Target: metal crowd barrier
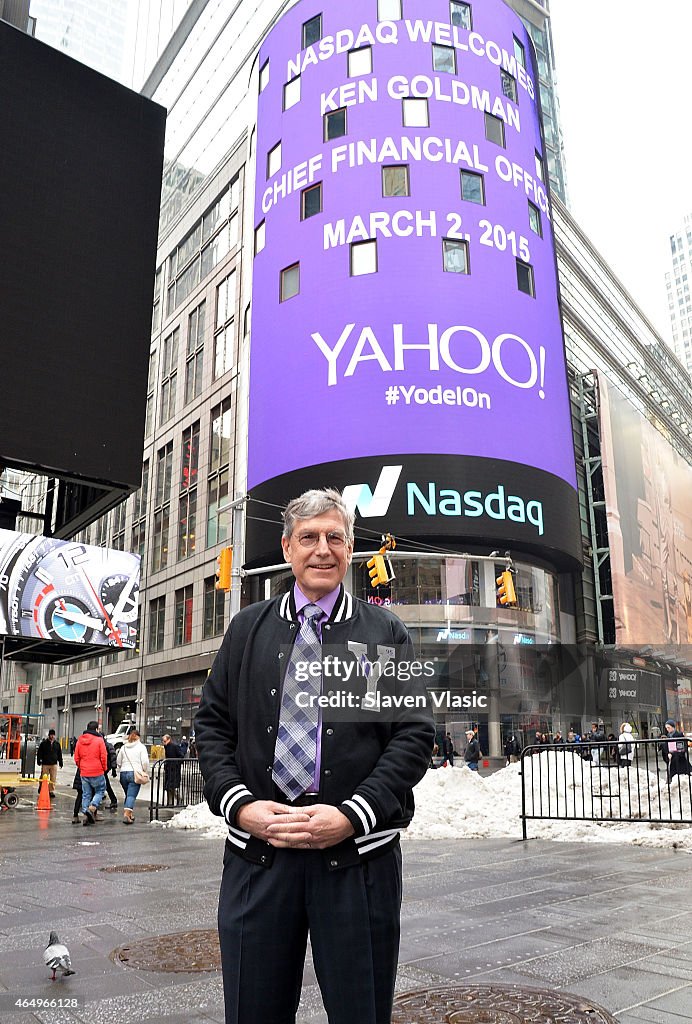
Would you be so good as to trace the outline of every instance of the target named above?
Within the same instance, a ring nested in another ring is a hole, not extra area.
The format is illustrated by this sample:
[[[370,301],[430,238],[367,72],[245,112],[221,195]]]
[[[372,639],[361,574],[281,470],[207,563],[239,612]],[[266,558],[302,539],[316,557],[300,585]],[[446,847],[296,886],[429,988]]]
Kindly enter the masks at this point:
[[[689,744],[687,738],[673,739],[662,737],[658,739],[631,739],[629,766],[619,750],[620,741],[585,742],[527,746],[522,753],[520,770],[522,789],[522,838],[527,839],[528,820],[643,822],[666,824],[692,824],[692,794]]]
[[[151,782],[149,812],[151,820],[159,820],[160,809],[178,810],[201,802],[203,798],[203,779],[197,758],[168,758],[153,762],[151,766]]]

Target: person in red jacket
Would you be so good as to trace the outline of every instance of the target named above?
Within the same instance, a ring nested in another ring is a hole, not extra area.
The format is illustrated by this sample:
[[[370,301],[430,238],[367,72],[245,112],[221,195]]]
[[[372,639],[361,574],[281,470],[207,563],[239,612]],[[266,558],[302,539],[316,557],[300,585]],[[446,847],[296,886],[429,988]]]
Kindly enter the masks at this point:
[[[106,747],[102,737],[98,731],[98,723],[91,720],[77,742],[74,755],[75,764],[79,768],[82,784],[82,812],[84,816],[83,826],[93,825],[96,813],[105,793],[106,785],[105,775],[108,765],[108,757]]]

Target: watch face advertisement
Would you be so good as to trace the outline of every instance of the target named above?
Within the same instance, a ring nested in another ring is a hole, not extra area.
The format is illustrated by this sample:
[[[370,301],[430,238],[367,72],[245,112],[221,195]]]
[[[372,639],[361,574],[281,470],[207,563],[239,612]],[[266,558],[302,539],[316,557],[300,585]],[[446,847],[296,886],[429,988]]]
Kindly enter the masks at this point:
[[[261,48],[259,63],[248,478],[251,497],[281,505],[304,486],[348,488],[348,499],[367,529],[513,543],[568,563],[581,559],[574,453],[549,199],[532,44],[518,16],[500,0],[470,6],[439,0],[407,0],[401,20],[377,20],[377,0],[357,0],[347,5],[329,4],[318,14],[301,2],[279,21]],[[261,556],[272,531],[256,520],[248,523],[248,560]],[[388,3],[387,16],[398,17],[399,4]]]
[[[34,535],[0,530],[0,635],[132,649],[136,646],[139,599],[140,557],[131,553]]]
[[[689,645],[692,640],[692,468],[661,433],[599,372],[600,424],[602,440],[603,466],[617,643],[626,646],[654,645],[658,647]]]

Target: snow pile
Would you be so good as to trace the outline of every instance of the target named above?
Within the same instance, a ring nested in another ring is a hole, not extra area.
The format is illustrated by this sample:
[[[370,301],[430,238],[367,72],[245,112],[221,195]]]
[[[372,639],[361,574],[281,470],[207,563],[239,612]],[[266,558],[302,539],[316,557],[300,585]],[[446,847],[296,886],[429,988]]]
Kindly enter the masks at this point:
[[[405,839],[424,839],[521,838],[521,787],[520,764],[513,764],[487,777],[459,766],[429,770],[415,789],[416,812],[411,826],[402,834]],[[535,813],[539,813],[541,797],[544,810],[558,808],[560,814],[591,813],[591,788],[593,776],[593,813],[623,815],[631,807],[633,817],[650,812],[652,817],[680,817],[680,807],[690,815],[690,778],[673,779],[669,797],[666,782],[640,768],[631,768],[628,790],[626,769],[594,769],[569,752],[565,759],[565,768],[557,772],[553,756],[548,769],[548,754],[544,753],[527,760],[527,813],[531,813],[531,791],[535,800]],[[630,843],[635,845],[676,848],[692,854],[692,827],[686,825],[668,826],[638,821],[616,822],[529,820],[527,826],[528,837],[563,841]],[[205,803],[184,809],[163,826],[196,830],[210,838],[227,836],[227,829],[223,820],[211,813]],[[636,796],[636,774],[640,776],[640,798]]]

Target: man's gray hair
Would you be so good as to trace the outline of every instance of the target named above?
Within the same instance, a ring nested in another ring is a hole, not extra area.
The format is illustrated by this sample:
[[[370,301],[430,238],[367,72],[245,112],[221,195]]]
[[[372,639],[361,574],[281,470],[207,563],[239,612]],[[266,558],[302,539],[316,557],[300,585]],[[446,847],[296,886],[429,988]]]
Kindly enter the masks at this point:
[[[284,524],[283,537],[289,540],[298,521],[312,519],[330,512],[337,512],[343,520],[345,533],[348,543],[352,546],[354,539],[354,514],[345,504],[339,491],[333,488],[308,490],[298,497],[290,501],[283,514]]]

